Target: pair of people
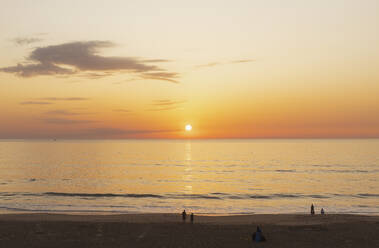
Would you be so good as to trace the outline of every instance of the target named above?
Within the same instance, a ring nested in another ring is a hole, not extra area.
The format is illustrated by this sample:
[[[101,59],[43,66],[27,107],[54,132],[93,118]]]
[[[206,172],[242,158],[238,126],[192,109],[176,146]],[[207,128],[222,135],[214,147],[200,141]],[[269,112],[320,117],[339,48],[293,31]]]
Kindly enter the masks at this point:
[[[315,213],[314,206],[312,203],[311,208],[311,215],[314,215]],[[322,216],[323,214],[324,216],[325,212],[323,208],[322,207],[320,212]]]
[[[187,214],[185,210],[183,210],[182,215],[182,219],[184,223],[186,220]],[[191,223],[193,223],[194,219],[194,215],[195,214],[191,213],[190,218]]]

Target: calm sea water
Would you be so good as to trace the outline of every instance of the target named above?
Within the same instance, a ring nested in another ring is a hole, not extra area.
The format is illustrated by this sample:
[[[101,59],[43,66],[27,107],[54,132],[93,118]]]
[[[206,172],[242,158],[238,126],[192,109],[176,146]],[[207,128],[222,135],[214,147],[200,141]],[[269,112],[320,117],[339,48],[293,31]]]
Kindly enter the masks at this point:
[[[0,212],[24,211],[63,212],[119,212],[124,213],[147,212],[180,212],[185,209],[190,212],[209,214],[267,213],[308,213],[311,203],[315,204],[317,212],[322,206],[328,212],[371,214],[379,214],[379,140],[207,140],[197,141],[191,140],[169,141],[165,140],[79,141],[20,141],[0,140]]]

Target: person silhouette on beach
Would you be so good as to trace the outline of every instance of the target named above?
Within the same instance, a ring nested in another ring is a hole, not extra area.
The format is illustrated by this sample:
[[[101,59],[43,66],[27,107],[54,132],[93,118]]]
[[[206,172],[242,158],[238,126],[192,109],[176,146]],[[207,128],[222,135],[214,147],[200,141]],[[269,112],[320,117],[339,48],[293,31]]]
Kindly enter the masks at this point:
[[[257,242],[262,242],[266,241],[266,238],[264,237],[262,232],[259,226],[257,226],[257,228],[256,232],[253,233],[252,237],[253,243],[254,241]]]
[[[185,222],[187,214],[185,210],[183,210],[182,214],[182,218],[183,222]]]
[[[311,215],[314,215],[315,214],[314,205],[312,203],[311,208]]]
[[[322,207],[321,209],[321,215],[324,215],[325,213],[324,209]]]
[[[194,221],[194,214],[192,212],[190,216],[191,223],[195,222]]]

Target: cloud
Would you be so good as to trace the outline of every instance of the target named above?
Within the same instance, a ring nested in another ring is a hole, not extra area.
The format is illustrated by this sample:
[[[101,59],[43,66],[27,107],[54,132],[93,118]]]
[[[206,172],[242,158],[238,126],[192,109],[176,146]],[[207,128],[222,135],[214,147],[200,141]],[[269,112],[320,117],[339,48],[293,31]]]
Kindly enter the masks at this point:
[[[112,111],[117,112],[126,113],[130,113],[133,111],[126,109],[115,109]]]
[[[121,81],[115,82],[112,84],[120,84],[128,82],[138,81],[146,79],[157,80],[166,81],[174,83],[179,83],[178,78],[179,78],[179,74],[178,73],[166,72],[150,72],[146,73],[141,73],[136,77],[128,79]],[[100,75],[96,75],[98,76],[94,76],[94,79],[102,77],[104,77]]]
[[[44,105],[51,104],[51,102],[34,101],[33,101],[26,101],[19,103],[22,105]]]
[[[248,59],[243,59],[239,60],[234,60],[223,62],[212,62],[205,64],[194,66],[197,68],[207,68],[222,65],[232,64],[247,63],[255,61],[256,60]]]
[[[125,83],[132,82],[140,80],[143,80],[140,78],[129,78],[131,79],[126,79],[121,81],[113,82],[113,84],[121,84]]]
[[[129,129],[107,128],[90,128],[92,129],[87,129],[75,131],[76,132],[70,135],[74,137],[75,138],[110,138],[131,137],[138,137],[138,135],[148,134],[161,133],[167,133],[176,132],[179,130],[159,130],[137,129]]]
[[[83,41],[81,42],[74,42],[35,48],[26,58],[25,62],[12,66],[0,68],[0,71],[15,74],[22,77],[30,77],[42,75],[56,75],[54,76],[70,75],[83,76],[91,78],[96,78],[110,75],[113,73],[129,73],[136,74],[141,78],[145,79],[162,80],[177,83],[178,73],[168,72],[152,63],[168,62],[168,60],[160,59],[141,59],[133,57],[121,57],[113,56],[107,57],[99,55],[99,50],[105,48],[110,48],[116,45],[109,41]]]
[[[98,121],[90,120],[80,120],[74,119],[56,118],[47,118],[42,120],[44,121],[44,122],[49,124],[66,125],[79,124],[83,124],[94,123]]]
[[[162,111],[171,110],[178,109],[178,106],[169,106],[171,107],[167,107],[155,108],[147,109],[147,111]]]
[[[73,129],[66,129],[63,125],[64,131],[60,132],[56,132],[56,128],[50,129],[52,128],[26,129],[18,130],[0,129],[0,138],[5,139],[104,139],[137,138],[149,138],[148,135],[150,134],[171,133],[178,132],[182,131],[177,129],[178,130],[152,129],[153,130],[145,129],[123,129],[107,127],[101,127],[85,128],[78,125]]]
[[[115,73],[111,72],[103,72],[99,73],[91,72],[87,72],[89,73],[84,73],[78,76],[85,78],[94,79],[98,79],[113,75]]]
[[[43,39],[38,36],[48,35],[46,34],[48,33],[35,33],[34,35],[30,36],[23,36],[17,37],[11,40],[15,43],[15,44],[20,46],[27,45],[38,42],[43,41]]]
[[[160,100],[153,100],[152,106],[153,105],[158,106],[177,105],[185,102],[187,101],[181,100],[183,101],[171,100],[167,99],[164,99]]]
[[[90,113],[81,113],[73,112],[65,110],[51,110],[53,111],[49,111],[44,114],[49,115],[53,115],[68,116],[83,115],[88,114]]]
[[[195,66],[197,67],[195,68],[203,68],[212,67],[223,64],[219,62],[211,62],[209,63]]]
[[[83,101],[88,100],[91,98],[77,97],[45,97],[41,98],[37,98],[34,100],[26,101],[19,103],[22,105],[42,105],[53,104],[53,102],[58,101]]]
[[[228,62],[231,64],[242,63],[246,63],[253,62],[256,60],[247,59],[243,59],[245,60],[235,60]]]
[[[85,101],[90,99],[91,98],[77,97],[46,97],[42,98],[38,98],[39,100],[52,101]]]
[[[41,63],[35,64],[22,64],[18,63],[16,66],[6,67],[0,68],[0,71],[8,73],[13,73],[19,76],[24,77],[29,77],[41,75],[50,75],[69,74],[73,74],[72,70],[60,67],[53,64],[39,64]]]
[[[76,135],[76,137],[87,138],[87,137],[96,138],[100,137],[100,138],[104,137],[113,136],[119,136],[125,134],[125,130],[121,129],[113,128],[90,128],[92,129],[87,129],[78,131]]]
[[[44,39],[39,38],[35,38],[31,37],[33,38],[22,37],[18,37],[18,38],[13,39],[14,43],[16,43],[16,44],[21,46],[23,45],[27,45],[33,43],[39,42],[43,40]]]
[[[177,78],[178,78],[178,74],[177,73],[165,72],[152,72],[148,73],[143,73],[139,76],[143,79],[149,79],[158,80],[167,81],[175,83],[178,83]]]
[[[147,110],[148,111],[160,111],[171,110],[179,108],[181,104],[187,102],[183,100],[180,101],[178,100],[162,99],[160,100],[153,100],[153,103],[150,105],[154,106],[152,108]]]

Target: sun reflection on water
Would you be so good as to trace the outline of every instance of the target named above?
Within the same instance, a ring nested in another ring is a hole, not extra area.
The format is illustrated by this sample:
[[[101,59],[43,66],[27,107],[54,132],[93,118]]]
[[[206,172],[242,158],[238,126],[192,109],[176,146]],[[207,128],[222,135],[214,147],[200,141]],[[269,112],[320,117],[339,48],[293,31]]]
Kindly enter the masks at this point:
[[[189,142],[185,143],[185,163],[186,165],[185,170],[184,181],[188,183],[191,183],[192,181],[192,150],[191,141],[187,141]],[[193,193],[192,189],[193,189],[192,185],[185,185],[185,189],[184,190],[186,194],[191,194]]]

